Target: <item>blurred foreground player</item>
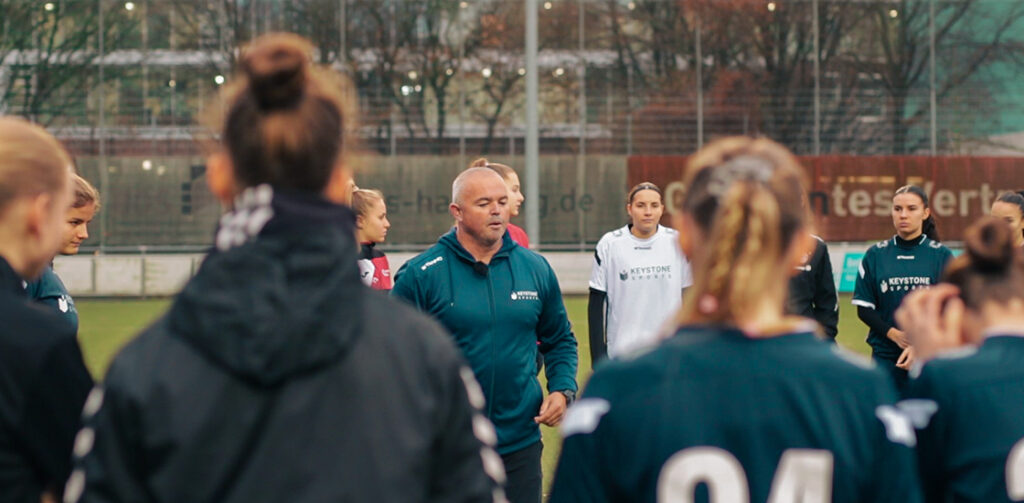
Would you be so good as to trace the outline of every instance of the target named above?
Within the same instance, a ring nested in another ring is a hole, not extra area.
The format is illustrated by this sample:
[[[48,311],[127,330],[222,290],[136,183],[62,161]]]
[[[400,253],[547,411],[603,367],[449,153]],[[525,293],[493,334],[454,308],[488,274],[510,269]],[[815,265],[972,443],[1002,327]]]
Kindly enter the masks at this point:
[[[72,442],[79,427],[81,410],[93,382],[84,365],[73,327],[50,308],[28,300],[22,282],[36,278],[46,267],[62,243],[64,219],[71,202],[69,182],[71,161],[68,155],[55,139],[40,128],[18,119],[0,117],[0,501],[21,503],[36,503],[58,499],[71,467]]]
[[[211,190],[232,209],[221,220],[214,249],[165,315],[116,356],[93,406],[85,408],[86,423],[75,449],[77,467],[66,484],[66,501],[169,502],[488,501],[504,499],[491,476],[502,478],[499,456],[473,433],[493,442],[493,428],[475,409],[484,399],[469,369],[440,327],[407,307],[369,295],[358,277],[353,213],[341,203],[349,187],[342,139],[355,113],[342,93],[346,86],[338,77],[311,66],[311,45],[295,35],[275,34],[259,38],[241,55],[242,74],[224,97],[228,107],[222,137],[225,149],[207,161]]]
[[[551,502],[659,501],[738,502],[792,501],[815,502],[914,502],[919,500],[913,461],[914,432],[907,419],[894,408],[895,390],[885,374],[813,335],[816,327],[804,318],[784,315],[787,277],[814,245],[805,204],[806,178],[793,155],[768,139],[728,138],[711,143],[690,159],[685,181],[687,189],[676,223],[683,251],[693,260],[694,284],[686,293],[678,333],[644,355],[608,363],[594,373],[581,400],[570,409],[562,429],[565,438],[553,488]]]
[[[909,388],[909,399],[901,403],[920,429],[918,453],[926,501],[992,503],[1024,500],[1024,260],[1015,243],[1020,230],[1008,226],[997,217],[984,217],[964,232],[965,253],[951,261],[939,286],[911,293],[897,312],[897,319],[904,328],[923,365],[912,370]]]

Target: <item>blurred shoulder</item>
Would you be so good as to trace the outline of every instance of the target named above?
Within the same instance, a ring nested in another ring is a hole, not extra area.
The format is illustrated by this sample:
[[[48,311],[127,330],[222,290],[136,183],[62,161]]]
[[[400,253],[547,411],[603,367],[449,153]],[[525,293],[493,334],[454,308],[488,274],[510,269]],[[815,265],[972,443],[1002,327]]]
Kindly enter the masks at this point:
[[[36,350],[71,339],[75,339],[75,329],[53,309],[40,303],[34,302],[23,296],[5,292],[0,294],[0,336],[3,340],[5,346],[16,346],[31,350]]]

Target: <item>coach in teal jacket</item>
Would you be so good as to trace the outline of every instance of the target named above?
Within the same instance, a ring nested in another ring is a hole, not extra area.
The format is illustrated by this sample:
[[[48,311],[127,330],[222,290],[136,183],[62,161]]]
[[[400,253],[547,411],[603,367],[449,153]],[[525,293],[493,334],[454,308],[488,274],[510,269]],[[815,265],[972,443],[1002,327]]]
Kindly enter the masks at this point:
[[[457,226],[442,237],[436,245],[409,261],[398,271],[392,295],[405,299],[443,324],[451,333],[473,370],[486,398],[485,410],[497,429],[498,451],[505,460],[509,475],[507,487],[510,500],[515,502],[519,484],[514,469],[516,454],[530,449],[536,451],[537,495],[520,501],[539,501],[540,432],[537,424],[557,425],[576,392],[577,346],[567,317],[556,276],[547,261],[538,254],[516,244],[505,231],[508,218],[508,195],[502,179],[489,169],[475,168],[462,172],[453,185],[453,202],[450,209]],[[536,357],[537,340],[544,355],[549,394],[546,400],[537,379]],[[525,483],[526,493],[534,494],[531,484]]]

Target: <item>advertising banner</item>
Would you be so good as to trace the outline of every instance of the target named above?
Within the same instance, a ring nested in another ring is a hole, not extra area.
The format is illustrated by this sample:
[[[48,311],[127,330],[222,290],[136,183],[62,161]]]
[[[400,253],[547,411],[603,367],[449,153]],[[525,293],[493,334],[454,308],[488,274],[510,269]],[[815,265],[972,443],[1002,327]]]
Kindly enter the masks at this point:
[[[905,184],[920,185],[929,196],[931,208],[943,241],[959,241],[965,228],[980,216],[988,213],[994,200],[1003,192],[1024,190],[1024,158],[896,156],[859,156],[827,155],[823,156],[803,156],[799,158],[810,178],[809,202],[818,219],[817,233],[829,241],[875,241],[884,239],[894,234],[890,211],[893,192]],[[627,182],[630,186],[643,181],[651,181],[664,189],[668,209],[673,210],[681,200],[684,188],[681,180],[687,159],[683,156],[631,156],[628,160]]]

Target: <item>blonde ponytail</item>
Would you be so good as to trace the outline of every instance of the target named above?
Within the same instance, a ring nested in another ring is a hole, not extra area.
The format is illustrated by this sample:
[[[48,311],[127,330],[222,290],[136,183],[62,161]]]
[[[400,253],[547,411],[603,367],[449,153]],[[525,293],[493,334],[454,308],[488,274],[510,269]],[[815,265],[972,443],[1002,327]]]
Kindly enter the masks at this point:
[[[780,236],[780,213],[778,203],[769,191],[754,182],[740,182],[731,187],[724,196],[702,265],[708,274],[699,276],[694,289],[700,296],[690,296],[684,307],[684,318],[692,322],[724,322],[734,319],[738,313],[750,312],[777,279],[777,271],[764,266],[765,262],[778,262],[785,251]],[[703,299],[705,308],[701,309],[698,304]]]
[[[786,261],[790,245],[799,230],[808,226],[810,221],[805,202],[806,176],[793,156],[779,145],[767,139],[728,138],[713,143],[696,154],[691,160],[685,181],[687,189],[682,208],[700,228],[706,241],[699,254],[691,259],[695,274],[693,287],[689,289],[677,319],[678,324],[700,323],[737,324],[763,309],[766,296],[779,297],[789,273]]]

